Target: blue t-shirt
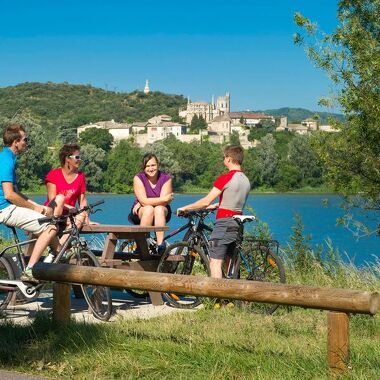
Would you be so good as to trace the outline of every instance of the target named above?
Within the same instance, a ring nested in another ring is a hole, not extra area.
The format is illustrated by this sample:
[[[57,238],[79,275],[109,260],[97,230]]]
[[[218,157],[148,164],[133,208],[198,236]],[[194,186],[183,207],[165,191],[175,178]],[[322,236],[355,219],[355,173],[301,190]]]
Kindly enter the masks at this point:
[[[15,188],[16,182],[16,177],[15,173],[16,161],[17,157],[9,147],[4,147],[0,154],[0,184],[1,182],[0,191],[0,209],[3,209],[11,205],[9,201],[5,199],[4,194],[2,183],[5,182],[11,182]]]

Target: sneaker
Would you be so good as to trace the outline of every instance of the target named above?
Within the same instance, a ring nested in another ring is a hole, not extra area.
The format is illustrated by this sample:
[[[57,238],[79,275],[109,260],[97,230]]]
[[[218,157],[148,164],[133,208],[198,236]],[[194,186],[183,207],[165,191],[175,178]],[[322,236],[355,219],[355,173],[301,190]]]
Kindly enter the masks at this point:
[[[27,268],[21,275],[20,278],[21,281],[35,283],[39,283],[39,280],[38,280],[33,277],[32,270],[31,268]]]
[[[165,252],[166,248],[166,243],[162,242],[164,243],[159,244],[157,247],[157,251],[158,255],[162,255]]]
[[[43,262],[46,263],[52,263],[54,261],[55,257],[56,256],[51,253],[50,253],[44,258]]]

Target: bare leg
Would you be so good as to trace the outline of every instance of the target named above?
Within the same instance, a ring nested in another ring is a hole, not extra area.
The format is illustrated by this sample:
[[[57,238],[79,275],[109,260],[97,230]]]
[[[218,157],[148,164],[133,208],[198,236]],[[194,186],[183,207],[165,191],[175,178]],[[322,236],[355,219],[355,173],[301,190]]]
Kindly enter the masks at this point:
[[[210,258],[210,265],[211,277],[214,278],[222,278],[222,268],[223,260],[221,259],[216,259]]]
[[[33,268],[34,264],[38,262],[42,254],[49,244],[51,241],[53,248],[58,249],[59,247],[58,239],[56,238],[57,228],[54,226],[49,226],[46,230],[41,233],[37,239],[30,259],[28,265],[29,268]]]
[[[142,206],[139,211],[140,225],[143,226],[151,226],[153,225],[154,213],[154,207],[152,206]]]
[[[166,224],[166,218],[168,210],[165,206],[156,206],[154,209],[154,225],[159,227],[167,225]],[[164,236],[164,231],[158,231],[160,232],[156,232],[157,241],[157,245],[159,245],[163,242]]]

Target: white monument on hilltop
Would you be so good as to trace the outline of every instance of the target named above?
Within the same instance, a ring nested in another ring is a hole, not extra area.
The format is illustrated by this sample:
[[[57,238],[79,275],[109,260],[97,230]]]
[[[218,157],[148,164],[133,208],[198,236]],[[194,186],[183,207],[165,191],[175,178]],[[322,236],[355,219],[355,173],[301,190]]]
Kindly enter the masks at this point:
[[[144,89],[144,93],[147,94],[150,92],[149,83],[148,79],[147,78]]]

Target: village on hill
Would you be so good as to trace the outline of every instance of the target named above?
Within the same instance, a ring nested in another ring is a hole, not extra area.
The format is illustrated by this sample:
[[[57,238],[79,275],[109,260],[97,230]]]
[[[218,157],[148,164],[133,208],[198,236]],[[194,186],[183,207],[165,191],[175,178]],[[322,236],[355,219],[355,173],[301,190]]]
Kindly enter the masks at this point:
[[[286,116],[277,117],[261,112],[252,112],[248,111],[234,112],[230,110],[230,95],[227,91],[225,95],[217,97],[215,102],[213,97],[211,102],[199,101],[192,102],[189,98],[186,107],[180,108],[178,112],[181,122],[173,121],[171,116],[165,114],[155,115],[143,122],[125,123],[120,123],[113,120],[103,121],[95,121],[78,127],[77,132],[78,136],[88,128],[107,129],[113,137],[115,142],[133,137],[136,143],[141,147],[166,138],[171,135],[175,136],[179,141],[187,143],[206,139],[213,143],[221,143],[228,142],[233,133],[238,133],[240,144],[246,149],[256,146],[257,140],[249,141],[248,136],[251,129],[262,127],[263,123],[272,123],[275,131],[288,131],[300,134],[305,134],[319,130],[327,132],[338,132],[329,125],[320,125],[317,118],[307,118],[300,123],[294,124],[289,123]],[[147,80],[143,93],[147,94],[151,91]]]

